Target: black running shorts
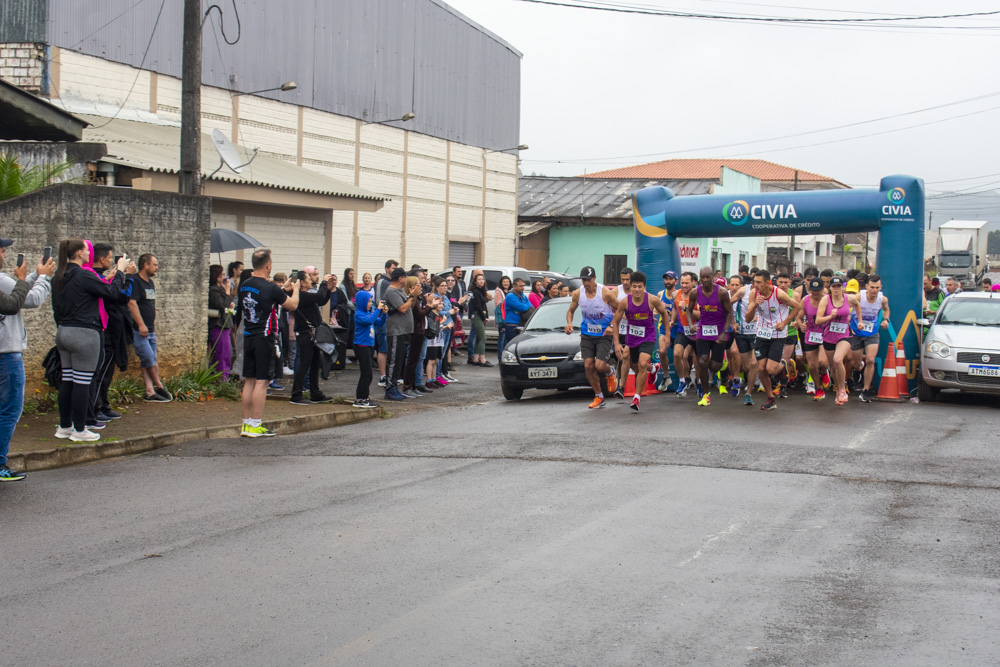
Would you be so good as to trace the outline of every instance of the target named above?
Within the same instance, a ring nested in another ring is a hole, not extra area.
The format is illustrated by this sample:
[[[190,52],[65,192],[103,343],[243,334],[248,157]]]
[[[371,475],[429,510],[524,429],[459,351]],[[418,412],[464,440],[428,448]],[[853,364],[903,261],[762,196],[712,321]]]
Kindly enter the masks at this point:
[[[757,338],[754,347],[755,358],[759,361],[765,359],[777,362],[781,361],[785,345],[785,338],[779,338],[767,339]]]
[[[645,354],[651,357],[656,348],[655,343],[649,341],[641,343],[639,346],[629,348],[629,354],[632,363],[638,363],[639,361],[640,354]]]
[[[270,336],[244,336],[243,378],[247,379],[270,380],[274,379],[276,353],[275,342]]]
[[[746,354],[753,351],[755,344],[756,335],[748,334],[737,334],[735,340],[739,353]]]
[[[722,364],[727,347],[727,343],[719,343],[714,339],[698,339],[696,342],[696,353],[699,357],[709,355],[712,362]]]

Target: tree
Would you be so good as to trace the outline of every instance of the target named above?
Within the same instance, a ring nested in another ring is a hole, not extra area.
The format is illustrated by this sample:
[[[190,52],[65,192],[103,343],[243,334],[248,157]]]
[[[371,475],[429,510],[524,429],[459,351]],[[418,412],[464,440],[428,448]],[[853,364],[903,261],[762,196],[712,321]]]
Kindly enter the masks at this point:
[[[33,166],[26,168],[22,167],[14,153],[0,153],[0,201],[13,198],[55,183],[74,165],[69,162]]]

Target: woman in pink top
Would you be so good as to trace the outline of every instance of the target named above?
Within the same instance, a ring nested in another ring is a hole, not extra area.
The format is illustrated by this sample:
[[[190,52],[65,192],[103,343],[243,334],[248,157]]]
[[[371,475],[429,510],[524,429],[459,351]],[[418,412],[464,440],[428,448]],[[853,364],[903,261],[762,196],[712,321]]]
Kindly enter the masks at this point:
[[[825,399],[825,388],[830,385],[830,379],[828,371],[829,365],[823,342],[827,327],[816,323],[816,318],[824,296],[824,285],[821,279],[816,277],[808,280],[802,301],[803,313],[796,324],[801,333],[803,350],[811,373],[817,382],[813,397],[816,401]]]
[[[846,390],[846,371],[843,360],[850,352],[850,335],[849,325],[852,309],[857,306],[857,298],[845,294],[842,278],[834,277],[830,283],[830,295],[824,296],[820,302],[815,320],[816,325],[827,327],[823,337],[823,346],[827,353],[833,352],[831,365],[837,390],[836,405],[845,405],[848,400],[848,394]]]

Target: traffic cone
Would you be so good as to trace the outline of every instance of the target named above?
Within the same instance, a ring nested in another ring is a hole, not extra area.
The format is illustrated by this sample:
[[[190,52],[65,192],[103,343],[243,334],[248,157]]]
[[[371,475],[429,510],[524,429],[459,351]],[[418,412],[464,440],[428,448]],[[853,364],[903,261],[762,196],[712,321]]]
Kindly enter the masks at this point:
[[[896,352],[896,375],[899,397],[904,400],[909,398],[909,388],[907,374],[905,352],[903,345],[900,345]]]
[[[635,392],[636,378],[635,374],[630,368],[628,376],[623,387],[623,392],[626,397],[634,396]],[[640,396],[644,394],[656,394],[660,393],[655,386],[651,386],[647,385],[644,389],[640,388]]]
[[[898,382],[896,379],[896,372],[895,347],[894,343],[890,342],[886,353],[886,357],[879,385],[879,388],[876,400],[892,402],[902,402],[898,390]]]

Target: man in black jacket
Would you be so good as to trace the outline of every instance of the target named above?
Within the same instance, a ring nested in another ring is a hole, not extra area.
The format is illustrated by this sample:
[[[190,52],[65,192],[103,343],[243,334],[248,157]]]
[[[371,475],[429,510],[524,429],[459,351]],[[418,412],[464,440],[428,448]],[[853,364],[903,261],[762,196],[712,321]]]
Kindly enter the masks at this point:
[[[311,274],[299,271],[300,288],[298,308],[293,313],[296,338],[298,363],[295,370],[290,403],[299,405],[328,402],[333,399],[323,394],[319,388],[321,352],[314,342],[316,329],[324,323],[320,308],[329,302],[332,307],[337,305],[336,277],[330,274],[326,275],[316,291],[311,291],[313,284]],[[302,394],[304,382],[307,376],[310,384],[310,400],[305,400]]]

